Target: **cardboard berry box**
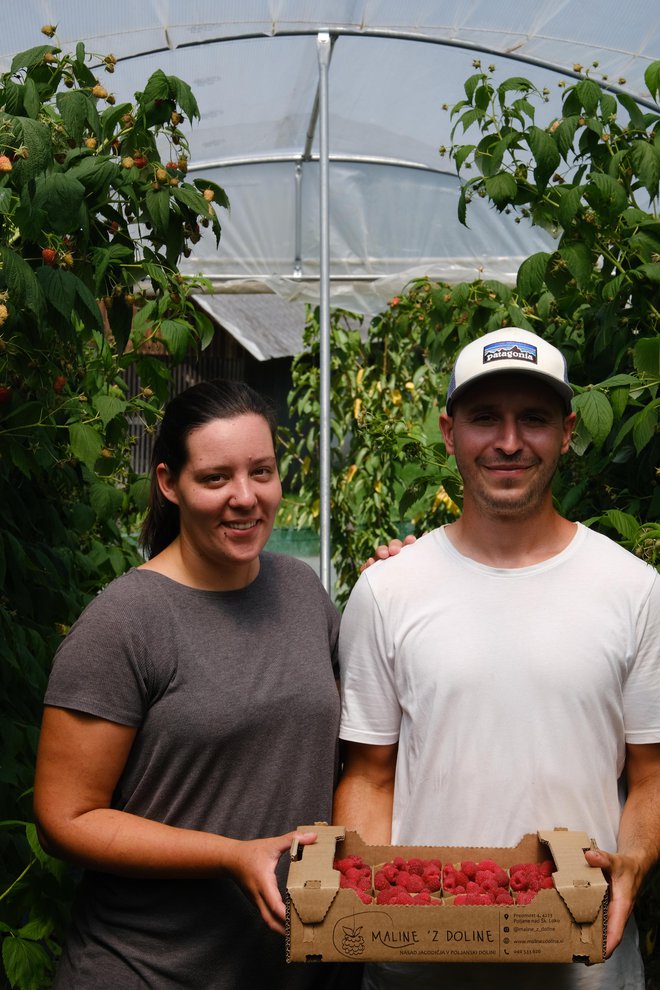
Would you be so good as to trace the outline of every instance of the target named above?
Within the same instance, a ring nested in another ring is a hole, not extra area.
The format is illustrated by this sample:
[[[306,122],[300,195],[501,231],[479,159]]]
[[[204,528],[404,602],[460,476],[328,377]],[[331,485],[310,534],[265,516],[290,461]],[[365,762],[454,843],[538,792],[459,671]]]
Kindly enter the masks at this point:
[[[603,962],[606,942],[607,882],[601,870],[587,865],[583,851],[595,845],[585,833],[556,829],[525,835],[515,847],[491,848],[478,847],[368,846],[357,833],[339,826],[316,824],[299,828],[318,832],[317,843],[300,847],[294,839],[287,885],[287,960],[307,962],[354,961],[439,962]],[[374,880],[383,865],[396,860],[439,860],[456,868],[461,862],[491,860],[513,875],[512,903],[473,904],[447,890],[435,890],[430,900],[408,903],[377,904]],[[551,859],[552,869],[545,869],[553,884],[537,891],[529,903],[516,903],[515,882],[519,875],[509,869],[517,864],[545,864]],[[342,873],[332,865],[355,856],[371,868],[371,889],[360,878],[361,892],[342,885]]]

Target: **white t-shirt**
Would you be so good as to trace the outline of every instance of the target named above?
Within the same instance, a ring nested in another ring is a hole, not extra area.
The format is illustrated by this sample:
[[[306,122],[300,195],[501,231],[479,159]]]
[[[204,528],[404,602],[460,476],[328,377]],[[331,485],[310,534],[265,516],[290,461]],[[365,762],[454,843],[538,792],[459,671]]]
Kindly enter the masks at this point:
[[[608,539],[580,525],[566,550],[540,564],[516,569],[492,568],[460,555],[441,528],[426,535],[396,557],[368,568],[355,586],[344,613],[340,636],[342,700],[341,738],[379,746],[399,741],[391,840],[397,844],[514,846],[525,833],[559,826],[586,831],[605,850],[615,850],[620,812],[619,778],[624,764],[626,742],[640,744],[660,741],[660,580],[656,571]],[[611,987],[635,987],[642,984],[614,982]]]

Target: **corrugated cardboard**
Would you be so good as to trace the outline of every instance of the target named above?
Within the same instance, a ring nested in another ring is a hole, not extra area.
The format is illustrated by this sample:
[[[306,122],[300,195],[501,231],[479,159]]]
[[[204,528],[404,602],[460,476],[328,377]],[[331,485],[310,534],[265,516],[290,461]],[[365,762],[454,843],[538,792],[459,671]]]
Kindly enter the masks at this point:
[[[299,847],[294,840],[287,886],[287,957],[289,961],[504,962],[603,962],[606,932],[607,883],[601,870],[588,866],[582,853],[595,845],[585,833],[556,829],[525,835],[516,847],[492,848],[479,847],[369,846],[356,833],[335,825],[300,826],[302,831],[317,831],[317,843]],[[449,902],[432,906],[363,904],[353,890],[340,888],[340,873],[332,868],[334,858],[358,854],[371,867],[400,857],[438,858],[444,863],[491,858],[504,868],[520,862],[540,862],[551,857],[555,862],[554,889],[540,890],[530,905],[457,906]]]

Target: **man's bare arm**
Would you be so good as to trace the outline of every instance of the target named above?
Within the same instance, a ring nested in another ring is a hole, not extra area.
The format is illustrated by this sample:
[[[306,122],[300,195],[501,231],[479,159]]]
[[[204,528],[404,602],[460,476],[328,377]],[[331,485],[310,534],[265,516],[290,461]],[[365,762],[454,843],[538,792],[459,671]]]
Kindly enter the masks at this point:
[[[627,745],[626,763],[627,796],[621,819],[617,852],[590,851],[585,854],[590,865],[600,867],[607,875],[611,885],[608,921],[607,955],[611,954],[619,943],[644,877],[660,857],[660,744]]]
[[[357,830],[365,841],[371,844],[389,844],[391,840],[393,797],[398,744],[376,746],[352,742],[344,742],[344,769],[335,796],[333,811],[333,822]]]

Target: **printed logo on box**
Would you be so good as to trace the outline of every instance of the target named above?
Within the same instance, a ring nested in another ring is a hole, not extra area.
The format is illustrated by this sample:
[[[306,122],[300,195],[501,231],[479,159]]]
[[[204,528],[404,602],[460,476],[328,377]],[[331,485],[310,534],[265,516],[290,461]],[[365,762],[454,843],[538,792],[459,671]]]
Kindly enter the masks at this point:
[[[527,363],[532,363],[537,364],[538,360],[538,356],[537,347],[532,344],[521,343],[516,341],[501,341],[483,346],[483,363],[488,364],[494,361],[503,360],[518,360]]]

